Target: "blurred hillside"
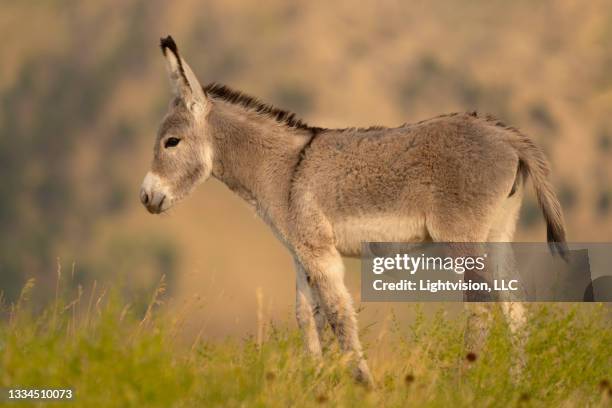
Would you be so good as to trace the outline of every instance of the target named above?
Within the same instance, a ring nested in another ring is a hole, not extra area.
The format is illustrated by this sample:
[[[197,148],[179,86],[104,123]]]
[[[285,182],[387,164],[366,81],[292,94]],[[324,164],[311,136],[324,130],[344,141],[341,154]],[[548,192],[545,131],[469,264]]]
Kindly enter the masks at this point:
[[[546,151],[552,162],[553,180],[564,206],[571,241],[611,241],[612,233],[612,71],[612,2],[600,0],[582,2],[565,0],[533,1],[382,1],[353,3],[215,0],[166,2],[149,0],[93,2],[3,0],[0,9],[0,145],[0,287],[11,300],[27,277],[35,276],[51,297],[56,277],[57,257],[64,273],[84,285],[124,282],[137,306],[164,273],[177,304],[199,294],[205,303],[197,318],[211,334],[241,333],[254,327],[255,287],[262,287],[266,312],[271,318],[289,316],[293,302],[294,278],[290,257],[249,208],[216,181],[210,181],[168,215],[154,218],[138,202],[138,190],[149,165],[155,132],[170,99],[170,90],[158,45],[158,37],[171,33],[202,82],[220,81],[295,112],[310,123],[322,126],[397,125],[452,111],[476,110],[493,114],[531,135]],[[524,204],[517,240],[545,240],[543,220],[531,193]],[[357,294],[358,263],[351,260],[347,280]],[[371,317],[377,314],[376,306],[368,306]]]

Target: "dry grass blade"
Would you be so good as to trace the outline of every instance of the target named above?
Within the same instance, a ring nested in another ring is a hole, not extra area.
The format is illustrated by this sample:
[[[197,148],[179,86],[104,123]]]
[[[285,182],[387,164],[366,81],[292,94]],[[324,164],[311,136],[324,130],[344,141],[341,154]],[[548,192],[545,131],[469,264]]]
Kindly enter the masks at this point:
[[[162,275],[159,283],[148,305],[147,309],[143,318],[139,324],[139,328],[143,327],[151,320],[154,307],[163,304],[161,298],[166,291],[166,286],[165,275]]]
[[[35,279],[30,277],[26,282],[20,293],[20,295],[16,303],[11,306],[10,316],[9,319],[9,323],[11,326],[14,325],[17,319],[18,315],[22,308],[23,304],[29,300],[29,295],[30,295],[35,284]]]

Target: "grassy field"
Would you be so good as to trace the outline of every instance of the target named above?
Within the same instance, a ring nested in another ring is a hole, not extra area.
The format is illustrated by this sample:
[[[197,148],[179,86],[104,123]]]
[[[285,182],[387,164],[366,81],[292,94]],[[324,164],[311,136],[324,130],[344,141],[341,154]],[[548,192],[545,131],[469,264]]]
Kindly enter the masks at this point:
[[[43,312],[33,313],[29,304],[31,282],[24,288],[20,301],[4,307],[5,318],[0,324],[0,387],[69,387],[75,390],[75,401],[56,405],[93,407],[164,406],[363,406],[609,406],[612,392],[607,382],[611,378],[612,362],[611,357],[612,333],[607,308],[602,305],[563,307],[551,304],[531,307],[530,334],[524,354],[525,366],[520,376],[510,375],[515,355],[509,342],[507,328],[497,309],[486,349],[469,357],[463,347],[464,319],[449,318],[442,309],[434,315],[425,314],[415,305],[417,318],[409,327],[390,316],[380,333],[369,335],[368,354],[377,385],[374,390],[367,390],[354,383],[334,344],[328,341],[326,364],[320,366],[305,356],[299,334],[293,329],[268,325],[259,334],[249,338],[207,342],[205,332],[188,342],[181,340],[181,316],[169,316],[160,305],[163,287],[154,294],[145,313],[135,313],[110,292],[92,290],[89,296],[80,291],[69,302],[60,296]]]

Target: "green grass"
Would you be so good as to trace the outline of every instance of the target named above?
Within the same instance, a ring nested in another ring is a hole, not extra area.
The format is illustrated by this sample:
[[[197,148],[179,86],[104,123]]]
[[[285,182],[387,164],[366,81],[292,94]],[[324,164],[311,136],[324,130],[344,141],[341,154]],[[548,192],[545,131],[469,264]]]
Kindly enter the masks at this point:
[[[68,387],[75,390],[75,400],[57,406],[120,407],[301,406],[504,406],[610,406],[610,388],[601,382],[611,378],[612,332],[605,305],[563,307],[551,304],[530,306],[529,337],[523,355],[525,366],[518,376],[510,374],[517,355],[510,343],[507,328],[497,307],[487,344],[472,362],[468,361],[463,343],[464,319],[449,318],[442,309],[433,316],[419,312],[418,306],[398,305],[417,308],[417,319],[408,326],[391,317],[383,325],[388,328],[374,336],[369,332],[368,356],[378,386],[372,391],[354,383],[334,343],[328,341],[325,364],[320,365],[305,356],[299,333],[287,327],[267,327],[263,339],[250,338],[208,342],[203,335],[188,344],[181,340],[179,319],[165,315],[158,306],[160,291],[154,296],[144,317],[139,318],[112,295],[97,295],[86,300],[81,292],[72,303],[58,299],[42,313],[31,313],[27,299],[30,287],[26,287],[20,301],[6,308],[6,318],[0,324],[0,387]],[[18,403],[11,406],[25,406],[29,403]]]

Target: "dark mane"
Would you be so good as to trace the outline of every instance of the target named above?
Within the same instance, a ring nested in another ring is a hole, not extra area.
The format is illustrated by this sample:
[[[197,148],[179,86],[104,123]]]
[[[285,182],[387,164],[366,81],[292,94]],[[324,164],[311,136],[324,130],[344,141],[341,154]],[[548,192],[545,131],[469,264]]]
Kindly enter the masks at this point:
[[[217,98],[229,103],[242,106],[246,108],[270,117],[292,128],[307,130],[316,133],[324,129],[322,128],[309,126],[308,124],[296,117],[296,114],[289,111],[280,109],[265,103],[256,98],[221,84],[215,83],[210,83],[203,88],[205,93],[212,97]]]

